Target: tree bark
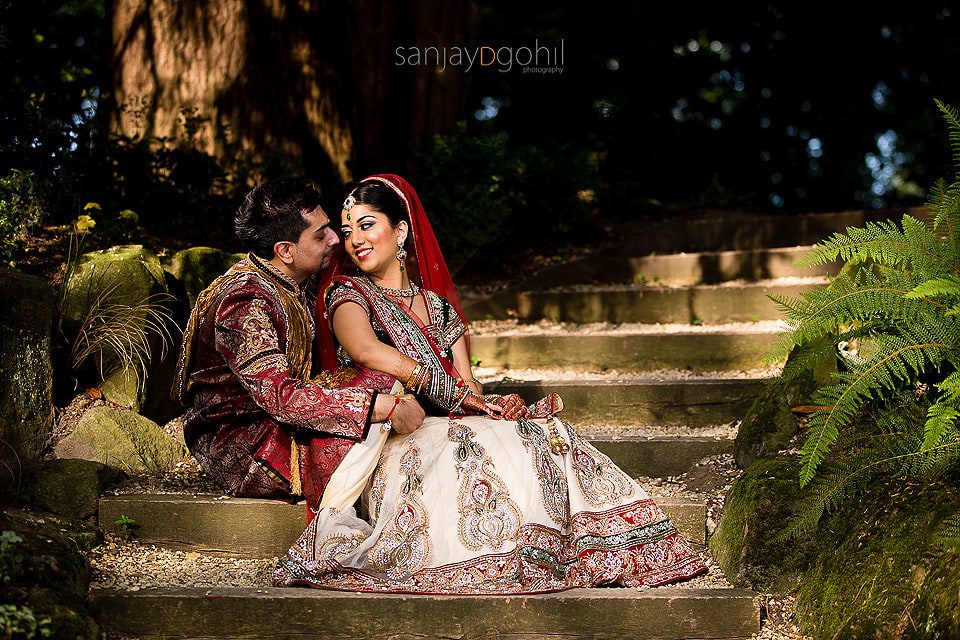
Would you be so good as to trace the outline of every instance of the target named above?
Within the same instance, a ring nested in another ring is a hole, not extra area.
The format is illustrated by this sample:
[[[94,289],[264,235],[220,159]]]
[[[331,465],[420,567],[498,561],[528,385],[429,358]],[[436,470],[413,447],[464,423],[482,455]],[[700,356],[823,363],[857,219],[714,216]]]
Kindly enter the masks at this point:
[[[358,171],[407,170],[411,149],[427,141],[431,135],[451,130],[462,113],[469,75],[458,69],[439,72],[433,67],[402,68],[394,65],[393,52],[397,46],[468,45],[475,35],[476,9],[474,3],[404,0],[300,0],[115,0],[112,9],[112,92],[111,131],[127,137],[183,140],[216,157],[226,169],[248,160],[298,169],[324,183],[350,181]]]

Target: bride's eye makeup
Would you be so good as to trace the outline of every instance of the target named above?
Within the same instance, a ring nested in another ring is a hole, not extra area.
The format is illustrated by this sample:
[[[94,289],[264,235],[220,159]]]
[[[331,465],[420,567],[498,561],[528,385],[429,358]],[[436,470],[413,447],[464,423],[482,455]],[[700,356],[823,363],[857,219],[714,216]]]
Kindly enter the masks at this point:
[[[376,225],[376,219],[371,216],[366,216],[360,219],[357,223],[358,228],[364,231],[366,231]],[[341,227],[341,234],[344,239],[348,238],[352,233],[352,229],[348,226],[345,225]]]

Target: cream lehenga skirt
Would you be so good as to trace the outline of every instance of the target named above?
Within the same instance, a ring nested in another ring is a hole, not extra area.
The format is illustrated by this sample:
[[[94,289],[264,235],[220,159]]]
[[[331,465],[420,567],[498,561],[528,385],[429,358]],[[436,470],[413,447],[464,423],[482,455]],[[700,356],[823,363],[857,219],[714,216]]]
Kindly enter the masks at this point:
[[[635,481],[559,419],[507,421],[478,416],[455,418],[428,417],[421,428],[407,436],[385,432],[374,424],[366,441],[353,447],[332,478],[315,518],[279,563],[273,576],[276,586],[306,586],[349,591],[445,594],[525,594],[599,585],[657,586],[688,578],[707,571],[704,564],[666,516]],[[561,436],[569,450],[549,446],[553,434]],[[360,497],[360,515],[354,507]]]

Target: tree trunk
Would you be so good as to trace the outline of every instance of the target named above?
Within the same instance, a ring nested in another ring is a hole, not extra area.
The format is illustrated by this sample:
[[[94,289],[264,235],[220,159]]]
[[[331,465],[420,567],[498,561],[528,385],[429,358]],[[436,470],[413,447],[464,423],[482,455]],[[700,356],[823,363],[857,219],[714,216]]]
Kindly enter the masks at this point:
[[[468,75],[458,68],[439,73],[432,67],[403,68],[394,66],[393,52],[397,46],[467,45],[474,36],[477,8],[471,3],[418,2],[414,0],[301,0],[115,0],[112,10],[113,49],[112,54],[113,107],[110,122],[112,132],[123,136],[188,140],[199,149],[215,156],[226,169],[246,160],[296,167],[323,183],[347,182],[362,170],[406,170],[411,149],[436,133],[451,130],[463,111]]]

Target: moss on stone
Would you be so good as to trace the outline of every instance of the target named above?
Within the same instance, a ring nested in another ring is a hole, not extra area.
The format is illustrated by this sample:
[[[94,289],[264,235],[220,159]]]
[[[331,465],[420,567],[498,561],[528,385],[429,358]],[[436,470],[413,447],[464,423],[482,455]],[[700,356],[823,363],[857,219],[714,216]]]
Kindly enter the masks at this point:
[[[216,278],[245,256],[244,254],[233,254],[209,247],[193,247],[177,252],[162,264],[164,269],[176,278],[182,286],[192,308],[199,293],[209,285]]]
[[[39,468],[35,483],[30,492],[30,501],[42,509],[73,520],[82,520],[96,516],[100,496],[103,491],[125,479],[126,475],[114,468],[97,462],[79,459],[57,459],[44,462]]]
[[[100,541],[100,535],[95,526],[61,518],[53,514],[15,509],[8,509],[0,513],[0,531],[13,531],[22,541],[13,546],[21,561],[10,581],[0,586],[0,601],[29,607],[37,618],[48,618],[47,628],[53,638],[74,638],[95,640],[99,628],[86,610],[86,599],[92,570],[81,553],[90,549]]]
[[[799,462],[796,457],[759,459],[737,480],[726,496],[721,522],[709,545],[718,563],[732,584],[777,593],[786,593],[796,588],[800,575],[807,564],[812,543],[800,541],[778,542],[776,537],[795,513],[804,493],[799,486]]]
[[[0,268],[0,306],[4,310],[0,319],[0,443],[0,460],[7,468],[21,472],[35,462],[47,446],[52,432],[54,413],[52,395],[53,374],[51,351],[54,311],[54,292],[43,279],[23,274],[13,269]],[[11,479],[8,474],[3,474],[0,483],[0,495],[9,495],[14,492],[2,490]],[[14,486],[23,478],[13,479]]]
[[[877,483],[863,496],[850,500],[821,522],[815,534],[816,546],[812,563],[803,578],[797,601],[798,620],[805,631],[818,637],[843,638],[887,637],[892,638],[955,638],[960,624],[960,565],[955,554],[940,552],[931,544],[936,530],[947,516],[960,510],[960,494],[955,487],[942,484],[926,485],[891,478],[888,484]]]
[[[67,283],[62,312],[63,329],[69,337],[77,332],[91,306],[102,298],[112,304],[139,305],[152,296],[169,293],[165,274],[156,255],[139,245],[124,245],[89,253],[80,257]],[[108,373],[100,387],[107,399],[138,411],[144,402],[146,381],[141,381],[138,371],[121,369]],[[159,336],[153,335],[151,340],[153,354],[160,351],[161,342]],[[170,381],[160,381],[156,386],[164,395],[169,391]],[[109,371],[113,365],[108,356],[104,368]],[[146,329],[145,318],[141,318],[141,326]]]
[[[73,431],[59,442],[54,451],[59,458],[76,458],[98,462],[131,473],[157,473],[171,469],[184,458],[184,447],[155,423],[131,411],[104,406],[90,408],[81,418]]]

